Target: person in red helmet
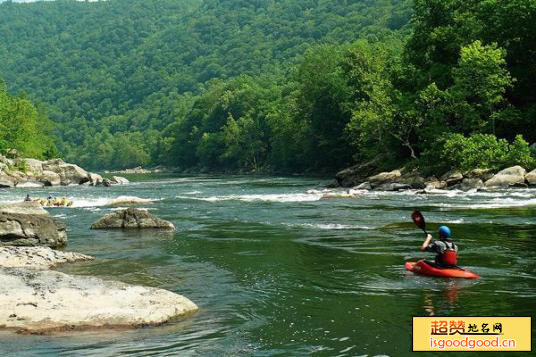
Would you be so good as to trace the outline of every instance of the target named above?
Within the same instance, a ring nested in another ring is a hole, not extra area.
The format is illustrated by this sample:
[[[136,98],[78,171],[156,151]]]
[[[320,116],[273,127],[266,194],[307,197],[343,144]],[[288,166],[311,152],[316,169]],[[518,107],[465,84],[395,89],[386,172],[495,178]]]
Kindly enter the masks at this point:
[[[428,264],[441,268],[457,268],[457,246],[453,243],[451,238],[452,234],[450,229],[446,226],[441,226],[438,231],[440,239],[432,242],[433,237],[429,233],[420,250],[436,253],[435,262],[436,263],[427,261]]]

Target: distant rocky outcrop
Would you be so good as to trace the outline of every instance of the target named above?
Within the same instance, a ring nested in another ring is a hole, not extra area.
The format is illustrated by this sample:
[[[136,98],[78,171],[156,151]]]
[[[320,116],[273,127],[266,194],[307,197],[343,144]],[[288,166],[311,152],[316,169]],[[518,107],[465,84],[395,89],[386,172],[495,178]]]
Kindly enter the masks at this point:
[[[93,229],[158,229],[175,230],[175,226],[170,222],[158,218],[144,210],[132,208],[111,213],[101,218],[90,227]]]
[[[456,189],[465,191],[476,190],[491,190],[502,189],[512,187],[521,187],[536,186],[536,170],[529,173],[522,167],[516,166],[505,169],[495,174],[489,169],[475,169],[467,172],[463,172],[458,170],[453,170],[446,173],[439,178],[435,177],[422,177],[417,170],[410,171],[403,168],[387,172],[381,172],[365,178],[358,169],[360,165],[337,173],[337,182],[343,187],[349,187],[348,184],[352,184],[351,188],[360,190],[397,191],[411,189],[424,189],[423,193],[432,192],[435,190],[452,189]]]
[[[67,163],[60,159],[56,159],[44,161],[28,158],[10,158],[0,155],[0,188],[21,187],[30,187],[79,185],[83,184],[98,185],[103,184],[103,179],[100,175],[88,172],[76,165]]]
[[[55,221],[37,202],[25,202],[20,204],[0,206],[0,246],[45,246],[55,248],[64,246],[67,242],[67,235],[65,227],[62,223]]]

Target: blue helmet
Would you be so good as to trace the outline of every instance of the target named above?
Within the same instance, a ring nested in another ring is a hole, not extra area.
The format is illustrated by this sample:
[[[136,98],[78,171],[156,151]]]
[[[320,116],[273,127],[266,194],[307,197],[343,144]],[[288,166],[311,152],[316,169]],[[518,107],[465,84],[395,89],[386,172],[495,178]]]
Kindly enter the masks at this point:
[[[439,227],[439,234],[440,238],[450,238],[452,234],[450,228],[446,226],[443,226]]]

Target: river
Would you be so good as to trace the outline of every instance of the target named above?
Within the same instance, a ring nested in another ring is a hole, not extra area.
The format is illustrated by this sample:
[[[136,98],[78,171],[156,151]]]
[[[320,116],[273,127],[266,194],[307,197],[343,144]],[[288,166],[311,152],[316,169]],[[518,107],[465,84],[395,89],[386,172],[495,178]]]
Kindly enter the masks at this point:
[[[103,331],[47,336],[34,336],[0,333],[0,355],[52,355],[139,355],[266,356],[271,355],[366,356],[406,356],[412,354],[411,323],[414,316],[536,316],[536,190],[511,190],[500,193],[465,193],[457,191],[431,195],[418,195],[413,192],[395,193],[372,192],[355,199],[322,199],[318,191],[328,182],[317,178],[285,177],[204,176],[198,177],[140,176],[130,185],[110,187],[68,187],[0,191],[2,202],[22,199],[28,191],[33,197],[66,196],[74,200],[74,207],[48,209],[52,215],[66,223],[70,242],[66,249],[95,256],[94,262],[62,266],[59,270],[72,274],[88,275],[167,289],[186,296],[201,307],[195,316],[159,327],[120,331]],[[433,231],[442,223],[450,226],[460,250],[460,264],[482,276],[478,281],[455,281],[416,276],[404,270],[404,261],[431,255],[417,251],[425,236],[411,223],[410,216],[413,208],[421,209]],[[105,206],[109,199],[126,195],[152,199],[152,203],[143,206],[159,217],[174,222],[177,233],[144,232],[91,231],[88,226],[112,209]]]

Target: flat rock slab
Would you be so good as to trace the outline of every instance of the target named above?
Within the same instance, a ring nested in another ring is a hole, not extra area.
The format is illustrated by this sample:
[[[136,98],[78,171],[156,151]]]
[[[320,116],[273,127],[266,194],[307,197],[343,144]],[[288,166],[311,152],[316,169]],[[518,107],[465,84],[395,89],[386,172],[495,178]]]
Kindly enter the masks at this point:
[[[87,330],[103,328],[122,328],[160,325],[172,319],[194,313],[198,308],[192,301],[180,295],[161,289],[129,285],[119,282],[106,281],[95,277],[79,276],[71,276],[60,272],[50,271],[39,271],[16,268],[0,268],[0,280],[2,284],[0,291],[0,328],[29,333],[42,333],[71,330]]]
[[[101,218],[91,226],[91,229],[156,229],[175,230],[174,225],[170,222],[158,218],[144,210],[132,208],[111,213]]]
[[[93,260],[93,257],[78,253],[58,251],[47,247],[0,247],[0,267],[8,268],[19,268],[46,269],[54,267],[60,264],[81,261],[86,261]]]
[[[0,212],[15,214],[27,214],[38,215],[49,216],[49,214],[38,202],[32,201],[25,202],[6,204],[0,204]]]

